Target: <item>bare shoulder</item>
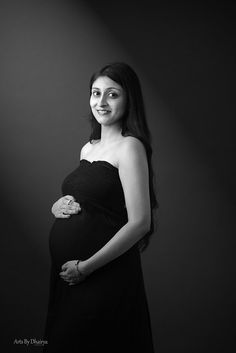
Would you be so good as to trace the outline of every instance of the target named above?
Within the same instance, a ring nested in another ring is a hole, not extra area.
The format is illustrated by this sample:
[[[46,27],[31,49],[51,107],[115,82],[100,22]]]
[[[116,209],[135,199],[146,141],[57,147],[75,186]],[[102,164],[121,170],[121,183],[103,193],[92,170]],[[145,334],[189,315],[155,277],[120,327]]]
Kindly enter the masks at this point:
[[[86,158],[87,153],[89,153],[89,151],[90,151],[92,147],[92,144],[89,140],[82,148],[80,154],[80,159]]]
[[[131,136],[126,136],[128,137],[124,137],[120,143],[119,150],[119,164],[122,164],[126,162],[130,163],[131,161],[135,161],[146,160],[146,153],[144,145],[138,138]]]
[[[89,141],[82,147],[80,155],[80,159],[81,159],[85,158],[86,160],[86,156],[91,152],[94,147],[100,140],[92,140],[91,142]]]

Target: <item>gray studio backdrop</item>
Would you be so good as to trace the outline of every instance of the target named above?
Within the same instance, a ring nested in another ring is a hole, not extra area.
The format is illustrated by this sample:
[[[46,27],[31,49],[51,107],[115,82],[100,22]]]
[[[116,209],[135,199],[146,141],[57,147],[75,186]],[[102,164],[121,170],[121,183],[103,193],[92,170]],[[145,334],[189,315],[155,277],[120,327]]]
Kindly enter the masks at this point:
[[[234,64],[234,7],[207,6],[198,2],[196,8],[188,2],[120,2],[112,5],[107,1],[0,1],[1,54],[0,106],[1,120],[1,250],[2,254],[1,319],[3,325],[1,342],[4,352],[35,352],[35,345],[14,344],[15,339],[42,339],[47,307],[49,272],[48,234],[53,220],[50,210],[52,203],[61,196],[61,183],[65,176],[78,165],[80,149],[87,140],[90,132],[87,116],[89,109],[88,81],[92,73],[109,61],[127,61],[138,73],[142,83],[149,123],[153,138],[153,162],[156,173],[158,198],[159,202],[158,229],[142,259],[156,351],[160,353],[207,352],[231,352],[233,332],[231,317],[234,303],[232,289],[234,263],[233,256],[235,221],[233,151],[235,146],[232,127],[234,116],[235,71]]]

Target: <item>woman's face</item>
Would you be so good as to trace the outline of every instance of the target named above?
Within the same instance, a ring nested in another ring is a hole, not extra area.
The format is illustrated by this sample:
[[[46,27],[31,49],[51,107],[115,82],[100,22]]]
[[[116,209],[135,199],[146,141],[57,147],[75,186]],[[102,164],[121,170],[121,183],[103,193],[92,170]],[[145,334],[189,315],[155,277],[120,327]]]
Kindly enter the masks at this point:
[[[126,105],[126,100],[125,93],[122,87],[110,78],[106,76],[99,76],[94,82],[91,89],[90,106],[93,114],[96,120],[102,125],[110,125],[120,123],[119,121],[122,117],[125,111]]]

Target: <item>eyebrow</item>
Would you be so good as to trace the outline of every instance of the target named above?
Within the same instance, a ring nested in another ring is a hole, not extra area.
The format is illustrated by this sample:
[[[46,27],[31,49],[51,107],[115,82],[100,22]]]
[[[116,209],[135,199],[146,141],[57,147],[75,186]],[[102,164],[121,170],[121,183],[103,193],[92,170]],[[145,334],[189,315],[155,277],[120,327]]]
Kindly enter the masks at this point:
[[[106,91],[110,89],[122,90],[119,88],[113,87],[109,87],[104,91]],[[92,87],[92,89],[95,89],[100,90],[100,89],[96,87]]]

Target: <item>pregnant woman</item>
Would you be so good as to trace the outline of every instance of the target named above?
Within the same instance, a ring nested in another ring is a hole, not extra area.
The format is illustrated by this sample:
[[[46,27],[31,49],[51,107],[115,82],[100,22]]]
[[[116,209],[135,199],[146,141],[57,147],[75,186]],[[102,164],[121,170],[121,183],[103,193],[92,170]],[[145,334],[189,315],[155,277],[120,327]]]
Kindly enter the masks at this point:
[[[62,185],[62,197],[52,206],[52,211],[56,218],[50,233],[51,270],[49,304],[44,338],[48,341],[43,352],[114,353],[153,353],[152,335],[139,252],[146,248],[153,230],[153,211],[157,204],[153,186],[153,176],[151,158],[150,136],[146,120],[140,84],[136,74],[131,67],[123,63],[113,63],[106,66],[92,76],[90,83],[90,99],[92,132],[89,141],[81,150],[79,167],[66,177]]]

